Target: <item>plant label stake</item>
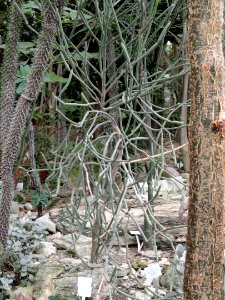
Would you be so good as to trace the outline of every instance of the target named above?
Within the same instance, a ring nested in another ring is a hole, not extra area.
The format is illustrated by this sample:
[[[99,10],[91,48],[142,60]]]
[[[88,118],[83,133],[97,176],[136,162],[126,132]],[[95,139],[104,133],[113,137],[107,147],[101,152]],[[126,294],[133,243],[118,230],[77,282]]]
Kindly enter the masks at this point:
[[[78,296],[79,296],[83,299],[81,300],[85,300],[86,297],[91,297],[91,292],[92,288],[91,286],[92,282],[92,278],[84,277],[78,277]]]
[[[133,230],[129,231],[130,235],[134,236],[135,235],[138,247],[138,254],[141,250],[143,245],[143,241],[142,243],[140,243],[140,239],[141,235],[140,231],[131,231]]]

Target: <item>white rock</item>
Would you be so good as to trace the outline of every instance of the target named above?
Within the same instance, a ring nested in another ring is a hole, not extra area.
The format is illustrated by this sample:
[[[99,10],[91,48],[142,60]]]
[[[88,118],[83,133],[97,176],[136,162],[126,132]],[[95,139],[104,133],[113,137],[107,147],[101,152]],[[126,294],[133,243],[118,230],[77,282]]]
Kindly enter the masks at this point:
[[[85,226],[86,229],[91,229],[91,223],[89,222],[87,222]]]
[[[46,237],[46,241],[49,242],[53,242],[54,239],[57,239],[62,237],[62,233],[61,232],[57,232],[51,235]]]
[[[11,213],[14,214],[19,214],[20,208],[20,206],[17,202],[13,201],[12,202],[11,209]]]
[[[47,275],[46,279],[42,288],[40,297],[37,298],[37,300],[45,300],[49,299],[49,296],[55,295],[56,292],[52,277],[50,276],[52,275]]]
[[[173,167],[168,166],[166,167],[165,168],[162,174],[162,177],[170,178],[177,177],[179,176],[179,172],[177,172],[177,170]]]
[[[82,235],[80,235],[76,240],[75,236],[72,235],[74,234],[69,234],[59,238],[57,238],[53,241],[57,248],[66,249],[68,252],[73,253],[78,253],[78,256],[85,257],[89,259],[91,255],[91,251],[92,239],[93,238]]]
[[[25,203],[24,207],[28,210],[31,211],[33,208],[32,204],[30,203]]]
[[[25,287],[16,287],[16,288],[13,292],[13,299],[17,300],[21,300],[23,299],[28,300],[32,300],[33,298],[33,287],[29,286]]]
[[[136,299],[143,300],[150,300],[151,299],[150,295],[147,295],[139,291],[137,291],[135,295]]]
[[[168,179],[159,180],[157,185],[155,187],[156,191],[160,185],[160,189],[159,194],[168,194],[173,193],[173,194],[182,192],[180,191],[186,188],[185,187],[183,183],[183,178],[180,176],[176,177],[176,179],[172,178]]]
[[[189,173],[181,173],[182,178],[186,180],[189,180]]]
[[[46,214],[39,218],[35,220],[36,223],[43,226],[47,226],[46,227],[49,232],[56,233],[56,227],[55,223],[52,222],[49,218],[49,213]]]
[[[56,254],[56,248],[53,243],[49,242],[40,242],[40,243],[36,245],[35,250],[36,254],[37,253],[43,254],[45,257],[48,257],[52,255],[52,254]]]

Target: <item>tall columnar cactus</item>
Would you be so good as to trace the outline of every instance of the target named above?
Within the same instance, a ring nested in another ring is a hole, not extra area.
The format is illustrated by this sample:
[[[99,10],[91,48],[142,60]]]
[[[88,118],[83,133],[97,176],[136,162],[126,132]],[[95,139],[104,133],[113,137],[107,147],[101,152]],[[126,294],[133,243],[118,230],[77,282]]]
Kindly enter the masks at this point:
[[[14,109],[15,95],[15,85],[16,87],[15,79],[17,70],[18,50],[18,44],[20,36],[21,16],[15,4],[15,3],[20,7],[22,3],[22,0],[16,0],[11,2],[9,21],[8,34],[4,51],[4,57],[3,66],[1,72],[1,83],[0,106],[0,148],[1,152],[5,144],[6,139],[5,138],[8,132]]]
[[[55,41],[57,22],[57,9],[60,11],[65,3],[61,0],[56,0],[52,1],[44,0],[44,24],[37,43],[37,48],[36,52],[29,76],[28,77],[27,84],[24,92],[19,99],[17,105],[13,114],[7,136],[4,137],[5,141],[5,146],[3,147],[2,164],[2,181],[3,185],[2,194],[2,200],[0,204],[0,242],[6,251],[9,223],[9,218],[10,214],[13,190],[14,190],[12,171],[16,161],[17,155],[30,111],[31,106],[37,97],[43,76],[48,66],[50,57]]]

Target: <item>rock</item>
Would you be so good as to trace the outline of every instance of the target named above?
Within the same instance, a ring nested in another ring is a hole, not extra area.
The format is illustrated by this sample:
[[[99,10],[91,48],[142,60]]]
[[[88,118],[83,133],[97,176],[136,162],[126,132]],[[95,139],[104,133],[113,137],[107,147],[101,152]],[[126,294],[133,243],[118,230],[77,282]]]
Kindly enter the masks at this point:
[[[168,193],[177,194],[179,193],[186,188],[183,178],[177,172],[177,176],[175,176],[172,178],[157,180],[153,180],[152,182],[154,189],[153,194],[155,195],[159,188],[160,186],[160,189],[158,193],[158,196],[163,196],[167,197],[167,195]],[[142,186],[142,192],[143,196],[148,194],[148,187],[147,183],[140,183],[140,186]]]
[[[56,227],[55,223],[52,222],[49,217],[49,213],[46,214],[41,217],[36,219],[35,222],[41,226],[45,226],[48,231],[54,233],[56,233]]]
[[[19,214],[20,209],[20,205],[16,202],[12,201],[11,212],[13,214]]]
[[[74,254],[78,253],[78,256],[90,258],[91,254],[92,239],[93,238],[82,235],[80,235],[77,240],[73,234],[69,234],[64,236],[63,237],[54,239],[53,242],[56,246],[60,248],[65,249],[70,253],[74,253]]]
[[[40,242],[40,243],[36,245],[34,251],[37,253],[42,254],[46,257],[48,257],[52,255],[52,254],[56,254],[56,248],[53,243],[49,242]]]
[[[46,237],[46,241],[49,242],[51,242],[55,239],[60,238],[64,235],[61,234],[63,233],[57,232],[56,233]]]
[[[91,271],[90,269],[85,269],[85,268],[84,264],[82,267],[82,271],[74,273],[68,273],[60,278],[54,280],[57,291],[57,295],[59,295],[60,299],[67,300],[80,300],[78,299],[82,298],[77,296],[78,288],[77,286],[78,282],[78,277],[87,277],[92,278],[92,299],[96,299],[96,295],[101,283],[103,277],[104,277],[103,273],[103,269],[95,268]],[[100,296],[99,300],[102,299],[107,299],[103,297],[102,298],[104,291],[104,284],[106,284],[105,279],[100,290]]]
[[[64,235],[75,232],[77,228],[77,225],[72,223],[71,222],[71,216],[69,212],[70,208],[69,206],[68,209],[57,209],[51,210],[50,214],[51,218],[56,225],[57,231],[59,231]]]
[[[13,299],[16,300],[33,300],[33,288],[32,286],[28,286],[26,287],[17,287],[15,291],[13,291]]]
[[[96,197],[92,195],[90,196],[88,196],[84,198],[83,196],[81,199],[81,203],[85,204],[88,203],[90,204],[94,202],[95,200],[96,202]]]
[[[37,299],[38,300],[48,300],[50,295],[51,296],[52,296],[56,294],[55,285],[54,287],[53,278],[52,279],[51,275],[47,275],[47,277],[45,277],[45,282],[44,280],[43,286],[41,290],[40,295]]]
[[[122,264],[120,267],[120,268],[117,273],[117,278],[121,277],[125,277],[130,274],[130,269],[128,265],[129,264]]]
[[[156,258],[156,252],[153,250],[142,250],[140,253],[142,256],[150,258],[150,259],[155,258]],[[160,258],[162,254],[162,251],[158,250],[157,253],[158,258]]]
[[[127,235],[127,237],[121,236],[118,238],[114,238],[113,242],[112,240],[112,245],[115,246],[124,246],[128,245],[129,246],[133,245],[137,245],[137,241],[135,237],[136,236],[133,236]],[[136,224],[134,224],[134,225],[136,229]]]
[[[165,272],[163,276],[160,277],[160,285],[164,287],[169,288],[171,287],[171,283],[174,290],[182,290],[183,282],[183,276],[184,266],[182,270],[180,270],[180,266],[184,264],[183,261],[181,264],[181,260],[175,257],[172,261],[170,265],[168,265]]]
[[[173,167],[171,167],[167,166],[162,173],[162,177],[171,178],[180,176],[179,172]]]
[[[40,264],[35,280],[38,281],[44,281],[47,275],[51,275],[51,276],[53,279],[56,278],[64,272],[64,266],[61,264],[57,262],[51,262],[44,264]]]
[[[121,277],[125,277],[130,274],[130,269],[128,268],[126,269],[122,269],[118,270],[118,271],[116,275],[118,278]]]
[[[77,270],[81,267],[82,263],[83,262],[79,259],[77,259],[66,257],[68,258],[62,258],[58,260],[61,263],[66,266],[67,269],[70,269]]]
[[[26,215],[31,219],[34,220],[36,220],[38,216],[38,213],[37,212],[33,212],[29,210],[29,212],[28,210]]]
[[[42,288],[43,287],[47,277],[49,276],[49,284],[53,284],[52,283],[51,281],[55,279],[59,276],[64,273],[65,269],[65,267],[61,264],[57,262],[49,262],[45,264],[40,264],[39,267],[38,271],[35,277],[34,283],[33,284],[34,292],[34,296],[35,300],[36,298],[40,300],[38,297],[42,296],[40,292]],[[48,299],[49,298],[45,299],[48,300]],[[53,295],[55,294],[50,294]]]
[[[10,214],[10,223],[13,224],[18,218],[18,214]]]
[[[189,173],[181,173],[182,178],[188,181],[189,179]]]
[[[55,284],[57,288],[57,295],[59,295],[60,299],[66,300],[69,299],[74,299],[78,300],[79,298],[77,295],[77,288],[78,276],[75,274],[68,274],[68,275],[61,278],[59,278],[55,280]]]
[[[34,208],[33,207],[31,203],[25,203],[24,207],[26,207],[24,208],[30,211]]]
[[[173,200],[181,200],[183,197],[183,195],[181,194],[178,195],[174,194],[176,195],[171,195],[170,199]]]
[[[167,179],[161,180],[159,182],[160,189],[159,194],[164,193],[174,193],[172,194],[178,193],[185,188],[184,183],[183,185],[183,180],[181,176],[177,176],[176,179],[174,178]]]
[[[151,296],[149,295],[147,295],[139,291],[138,290],[135,294],[136,299],[143,300],[150,300],[151,298]]]
[[[78,300],[81,298],[77,296],[78,287],[77,286],[78,281],[78,277],[87,277],[92,278],[92,296],[94,300],[98,291],[100,290],[100,295],[105,294],[105,297],[100,299],[106,299],[108,290],[107,289],[107,282],[104,278],[104,268],[95,268],[91,269],[86,267],[80,260],[72,258],[64,258],[57,262],[50,262],[41,265],[38,271],[33,285],[34,289],[34,298],[38,300],[48,300],[49,295],[57,295],[60,299],[67,300]],[[109,267],[107,271],[110,277],[114,268]],[[48,279],[48,284],[45,283],[47,277]],[[73,265],[73,269],[67,268]],[[101,283],[101,288],[99,288]]]

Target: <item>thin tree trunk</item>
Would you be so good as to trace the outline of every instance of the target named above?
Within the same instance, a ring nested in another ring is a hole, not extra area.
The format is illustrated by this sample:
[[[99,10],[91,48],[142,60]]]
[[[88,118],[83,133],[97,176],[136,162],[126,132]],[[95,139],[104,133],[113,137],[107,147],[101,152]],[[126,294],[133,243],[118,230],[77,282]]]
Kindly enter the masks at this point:
[[[144,232],[147,242],[145,242],[145,246],[153,250],[155,245],[154,240],[154,222],[151,211],[150,211],[148,206],[151,206],[152,211],[154,210],[153,193],[153,184],[152,184],[154,177],[154,172],[150,172],[152,163],[150,161],[149,166],[149,171],[147,183],[148,185],[148,205],[145,212],[144,219]],[[145,128],[148,140],[147,144],[150,155],[153,155],[153,147],[152,143],[153,135],[151,128],[152,126],[152,121],[151,114],[147,105],[151,106],[151,95],[148,95],[143,98],[143,112],[145,113],[144,122],[146,124],[146,128]],[[142,9],[143,9],[142,13],[141,28],[141,44],[143,43],[145,28],[147,24],[147,8],[148,2],[147,0],[143,0],[142,5]],[[146,84],[147,80],[147,71],[146,60],[147,59],[143,58],[140,64],[140,80],[142,85]],[[144,104],[147,103],[148,105]]]
[[[222,152],[223,148],[224,108],[224,60],[222,48],[223,18],[223,0],[210,0],[206,1],[198,0],[190,0],[190,9],[189,39],[190,69],[190,84],[191,106],[190,129],[190,160],[191,164],[190,169],[190,197],[188,223],[187,244],[187,250],[184,279],[184,300],[205,299],[219,300],[223,299],[222,292],[223,259],[224,253],[224,177]]]
[[[64,143],[62,142],[66,139],[67,133],[67,126],[65,118],[60,114],[58,114],[57,118],[57,131],[58,137],[57,139],[59,144]],[[59,64],[57,68],[57,75],[59,76],[63,76],[62,64]],[[57,89],[60,96],[61,96],[62,87],[62,83],[59,83],[56,88],[56,91]],[[64,106],[60,103],[58,103],[59,109],[64,113],[65,113],[64,108]]]
[[[37,170],[35,155],[35,142],[34,127],[31,120],[30,119],[29,126],[29,154],[31,163],[32,171],[32,176],[33,186],[36,191],[39,195],[42,193],[42,188],[40,179],[39,174]],[[43,208],[41,203],[39,203],[37,208],[38,212],[38,217],[41,217]]]
[[[186,146],[182,147],[181,151],[182,155],[182,158],[185,172],[189,172],[190,170],[190,161],[188,147],[188,139],[187,120],[187,102],[188,90],[189,74],[185,74],[183,77],[183,94],[182,99],[181,118],[181,122],[186,126],[181,128],[180,131],[180,144],[182,145],[187,144]]]
[[[183,91],[182,98],[181,117],[181,121],[185,127],[180,128],[180,143],[181,145],[188,144],[188,139],[187,120],[187,106],[188,92],[189,76],[188,71],[183,77]],[[184,60],[188,58],[187,51],[187,7],[186,9],[187,1],[183,0],[183,47],[182,56]],[[190,171],[190,161],[189,156],[188,145],[181,149],[182,156],[185,173]],[[189,67],[185,66],[184,69],[188,68]]]

